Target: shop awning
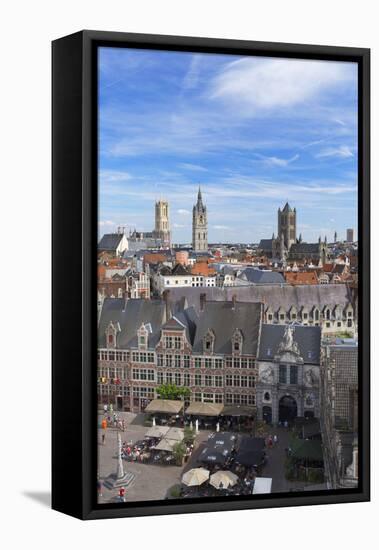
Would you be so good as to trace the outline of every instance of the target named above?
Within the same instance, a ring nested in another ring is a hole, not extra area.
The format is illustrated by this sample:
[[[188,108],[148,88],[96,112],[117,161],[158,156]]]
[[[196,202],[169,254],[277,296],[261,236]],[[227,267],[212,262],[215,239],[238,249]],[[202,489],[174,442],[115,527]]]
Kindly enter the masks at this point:
[[[221,414],[223,416],[228,416],[237,417],[244,416],[248,417],[255,416],[256,411],[256,407],[252,407],[235,405],[230,405],[232,406],[224,406],[224,408]]]
[[[160,438],[164,436],[169,430],[171,428],[164,426],[153,426],[146,432],[145,437],[149,437]]]
[[[183,406],[183,402],[178,400],[153,399],[145,408],[145,412],[152,413],[178,414],[182,410]]]
[[[164,437],[168,440],[172,440],[176,442],[181,441],[183,441],[184,437],[184,430],[180,428],[172,427],[173,428],[169,428]]]
[[[208,416],[219,416],[224,408],[223,404],[195,402],[194,402],[189,405],[190,406],[186,409],[185,413],[189,415]]]
[[[173,440],[168,440],[165,438],[164,438],[153,448],[156,450],[170,452],[174,451],[173,450],[174,445],[178,442]]]

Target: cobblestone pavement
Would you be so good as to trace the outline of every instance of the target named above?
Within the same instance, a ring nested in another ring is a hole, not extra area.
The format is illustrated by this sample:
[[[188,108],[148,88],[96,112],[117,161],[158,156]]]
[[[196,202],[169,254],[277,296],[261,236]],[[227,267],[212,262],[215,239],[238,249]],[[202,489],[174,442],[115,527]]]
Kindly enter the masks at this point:
[[[181,467],[139,463],[123,461],[125,471],[133,473],[136,477],[126,489],[126,502],[133,501],[161,500],[165,498],[169,488],[180,482],[183,472],[196,465],[197,448],[206,440],[210,432],[202,429],[196,438],[194,454],[190,462]],[[286,448],[288,448],[290,432],[286,428],[278,427],[267,430],[269,434],[278,436],[278,443],[272,448],[266,450],[268,460],[262,471],[262,476],[272,478],[272,493],[276,493],[308,489],[326,489],[326,484],[313,485],[302,482],[292,482],[285,479],[285,471]],[[105,444],[101,445],[101,429],[98,430],[99,436],[99,473],[102,483],[110,475],[115,473],[117,468],[117,436],[118,430],[109,427],[106,432]],[[127,427],[125,432],[120,432],[122,441],[131,441],[135,442],[142,439],[148,428],[144,424],[144,415],[125,412],[116,414],[120,417],[125,419]],[[117,497],[117,491],[107,489],[103,484],[102,495],[98,501],[103,503],[115,501]],[[99,426],[103,416],[99,414]]]
[[[181,481],[182,474],[185,467],[157,465],[123,461],[124,471],[133,473],[136,477],[126,489],[126,502],[131,501],[161,500],[165,498],[169,488]],[[101,444],[102,429],[98,429],[98,445],[99,475],[102,482],[102,495],[99,499],[100,503],[114,502],[117,498],[118,490],[109,490],[104,484],[109,475],[114,474],[117,469],[117,433],[120,431],[109,427],[106,431],[105,444]],[[120,432],[122,441],[131,441],[135,442],[144,438],[144,435],[148,429],[143,423],[144,415],[137,415],[126,412],[117,414],[120,418],[124,418],[126,422],[126,432]],[[201,431],[196,438],[195,445],[205,440],[210,432],[206,431]],[[99,426],[104,415],[99,414]]]
[[[274,447],[266,450],[268,460],[262,471],[262,476],[272,478],[272,493],[284,492],[308,489],[327,489],[326,484],[322,484],[316,485],[304,482],[296,481],[288,481],[285,477],[285,469],[286,449],[289,445],[289,439],[290,433],[288,429],[281,427],[270,428],[268,433],[272,435],[272,436],[277,435],[278,441]]]

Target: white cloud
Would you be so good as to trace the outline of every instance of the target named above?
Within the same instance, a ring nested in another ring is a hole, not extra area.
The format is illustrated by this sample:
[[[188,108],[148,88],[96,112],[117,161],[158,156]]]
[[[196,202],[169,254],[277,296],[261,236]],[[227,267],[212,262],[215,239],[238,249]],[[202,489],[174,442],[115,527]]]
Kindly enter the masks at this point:
[[[114,183],[128,181],[128,180],[132,179],[132,177],[129,173],[121,171],[109,170],[103,170],[99,172],[100,180],[103,182]]]
[[[232,229],[228,226],[224,225],[212,225],[213,229],[220,230],[227,230]]]
[[[338,147],[332,147],[325,149],[324,149],[317,154],[316,153],[316,158],[326,158],[330,157],[345,158],[349,158],[354,157],[354,152],[353,154],[352,148],[349,147],[344,145],[342,145]]]
[[[178,208],[177,213],[181,215],[186,216],[190,215],[190,211],[189,211],[185,209],[179,209]]]
[[[288,159],[281,158],[273,156],[269,157],[267,157],[263,155],[256,155],[258,156],[262,159],[264,163],[268,165],[281,167],[285,167],[294,162],[300,158],[300,154],[295,154],[295,155]]]
[[[183,80],[183,89],[192,89],[196,87],[198,83],[199,79],[199,69],[201,61],[202,55],[193,55],[190,62],[189,68]]]
[[[104,220],[106,221],[99,221],[99,226],[102,227],[111,226],[115,226],[115,223],[114,222],[109,220]]]
[[[202,166],[197,164],[187,163],[180,163],[179,166],[184,169],[192,171],[207,172],[208,170],[208,169]]]
[[[213,83],[211,94],[211,98],[219,98],[229,102],[235,102],[243,108],[248,108],[253,111],[294,106],[308,102],[327,88],[333,88],[352,80],[356,75],[356,71],[352,70],[353,64],[323,61],[288,59],[263,59],[245,58],[233,62],[227,65],[223,72],[217,76]]]

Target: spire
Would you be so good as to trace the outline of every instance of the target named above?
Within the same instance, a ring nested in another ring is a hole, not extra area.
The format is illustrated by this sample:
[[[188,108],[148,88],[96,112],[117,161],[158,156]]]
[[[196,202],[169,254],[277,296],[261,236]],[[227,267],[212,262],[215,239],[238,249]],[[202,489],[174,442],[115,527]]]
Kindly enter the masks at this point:
[[[205,211],[205,208],[202,199],[202,195],[200,185],[199,186],[197,200],[196,209],[199,211]]]

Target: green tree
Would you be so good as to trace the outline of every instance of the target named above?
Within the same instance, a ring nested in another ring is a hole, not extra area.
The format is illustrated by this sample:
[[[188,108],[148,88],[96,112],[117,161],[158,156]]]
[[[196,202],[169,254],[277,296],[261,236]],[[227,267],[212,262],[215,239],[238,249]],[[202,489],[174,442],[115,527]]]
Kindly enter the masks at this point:
[[[195,436],[195,431],[189,427],[188,426],[184,428],[184,438],[183,440],[186,445],[190,445],[194,442]]]
[[[174,444],[173,449],[173,455],[177,464],[178,465],[182,465],[184,456],[185,456],[186,452],[186,447],[184,443],[182,442],[178,442]]]
[[[176,400],[183,398],[189,397],[190,393],[189,388],[182,388],[177,386],[173,384],[166,383],[161,385],[156,389],[157,393],[161,399]]]

